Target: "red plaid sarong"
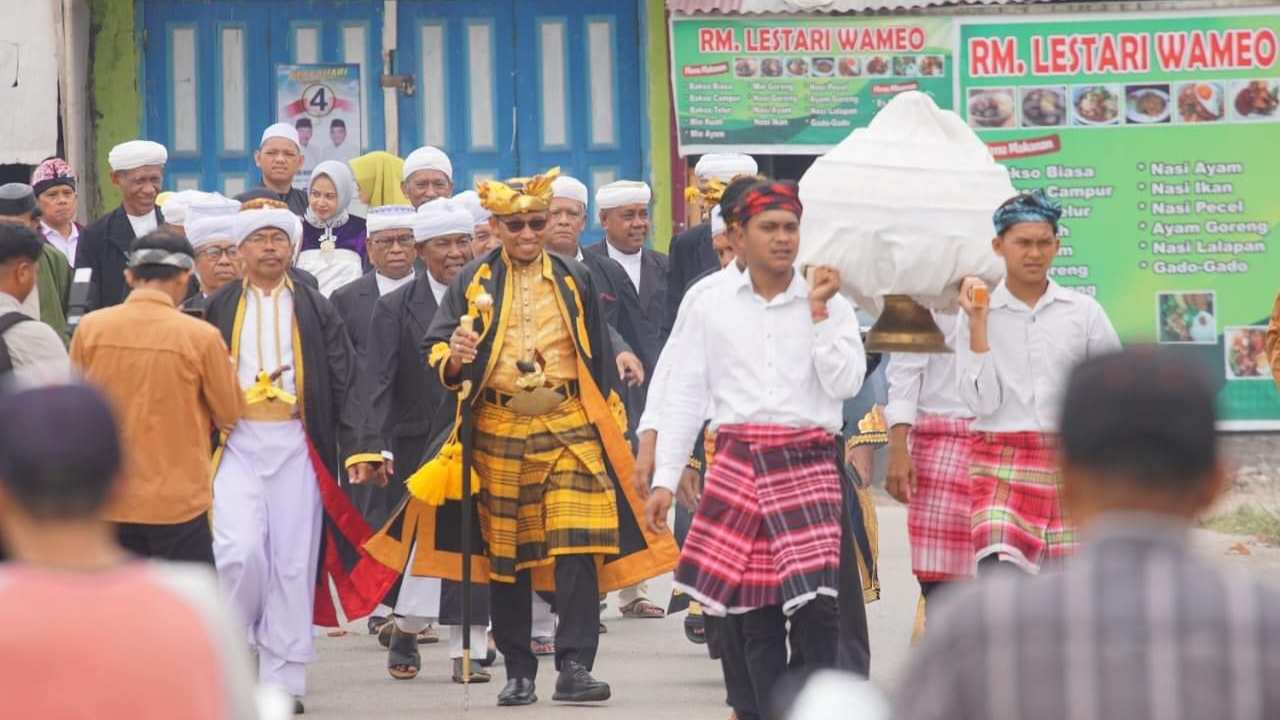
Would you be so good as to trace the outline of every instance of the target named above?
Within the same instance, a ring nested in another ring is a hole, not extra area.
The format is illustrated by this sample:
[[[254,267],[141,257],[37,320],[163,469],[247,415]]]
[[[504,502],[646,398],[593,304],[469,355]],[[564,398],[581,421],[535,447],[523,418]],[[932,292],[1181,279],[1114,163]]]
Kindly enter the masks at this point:
[[[913,572],[922,581],[929,582],[950,580],[974,575],[975,555],[972,530],[972,497],[970,476],[971,448],[975,437],[970,428],[972,420],[921,414],[911,429],[911,457],[915,468],[917,484],[906,512]]]
[[[1037,572],[1043,562],[1070,556],[1076,547],[1075,531],[1064,516],[1059,494],[1060,478],[1055,437],[1032,432],[1012,433],[979,433],[975,439],[972,452],[971,478],[973,483],[972,534],[977,560],[992,554],[1032,572]]]
[[[675,586],[701,603],[709,614],[740,613],[766,606],[779,606],[788,614],[821,594],[836,596],[839,578],[842,500],[833,437],[822,429],[801,429],[764,425],[723,425],[716,435],[716,457],[706,477],[705,489],[682,550],[680,562],[675,573]]]

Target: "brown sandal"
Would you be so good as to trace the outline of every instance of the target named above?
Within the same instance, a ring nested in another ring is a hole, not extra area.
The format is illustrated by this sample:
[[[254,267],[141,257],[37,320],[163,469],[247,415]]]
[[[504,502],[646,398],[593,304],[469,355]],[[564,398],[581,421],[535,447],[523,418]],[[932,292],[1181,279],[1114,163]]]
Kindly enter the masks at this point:
[[[402,632],[393,626],[389,645],[387,663],[388,671],[391,677],[398,680],[414,679],[420,671],[421,661],[417,640],[414,634]]]
[[[638,598],[620,608],[620,612],[624,617],[640,619],[659,619],[665,617],[665,611],[648,600],[643,598]]]

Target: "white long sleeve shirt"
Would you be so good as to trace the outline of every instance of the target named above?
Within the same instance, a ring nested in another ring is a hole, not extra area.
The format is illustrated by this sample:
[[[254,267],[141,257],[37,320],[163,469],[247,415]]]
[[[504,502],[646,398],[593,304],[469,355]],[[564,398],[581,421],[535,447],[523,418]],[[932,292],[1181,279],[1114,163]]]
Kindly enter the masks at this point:
[[[669,377],[673,370],[673,357],[677,354],[688,315],[687,307],[693,303],[706,291],[725,279],[741,276],[742,272],[735,263],[731,263],[717,273],[711,274],[689,287],[679,307],[672,330],[655,366],[646,396],[645,409],[638,424],[637,433],[658,429]]]
[[[686,307],[687,323],[672,363],[679,371],[670,373],[662,399],[663,409],[658,429],[654,486],[674,491],[693,443],[711,405],[710,425],[714,429],[725,424],[755,423],[800,428],[820,427],[835,434],[842,426],[842,401],[855,395],[862,385],[867,363],[853,306],[840,295],[828,301],[829,318],[815,324],[810,316],[807,283],[797,271],[788,289],[767,301],[755,292],[748,272],[709,287],[696,303]]]
[[[1071,371],[1078,362],[1121,349],[1120,340],[1101,306],[1092,297],[1064,288],[1050,280],[1046,291],[1032,309],[1012,295],[1003,282],[991,293],[988,321],[989,352],[979,354],[971,351],[967,316],[961,320],[956,342],[959,394],[975,416],[974,430],[986,432],[1056,432],[1064,390]]]
[[[957,353],[909,353],[893,352],[890,357],[886,370],[888,385],[888,400],[885,410],[886,423],[890,427],[901,424],[914,425],[919,413],[952,418],[973,418],[973,413],[959,395],[956,375]],[[944,335],[949,346],[956,350],[959,320],[968,321],[962,312],[950,313],[934,312],[933,317]]]

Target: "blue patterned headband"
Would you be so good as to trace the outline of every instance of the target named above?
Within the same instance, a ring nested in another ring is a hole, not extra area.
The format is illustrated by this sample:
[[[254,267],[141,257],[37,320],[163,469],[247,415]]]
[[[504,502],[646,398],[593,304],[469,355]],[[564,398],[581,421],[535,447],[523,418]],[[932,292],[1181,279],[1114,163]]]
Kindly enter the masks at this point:
[[[1048,222],[1056,234],[1058,230],[1058,222],[1063,212],[1061,204],[1056,200],[1047,196],[1041,188],[1021,193],[1000,206],[992,216],[997,236],[1013,225],[1026,222]]]

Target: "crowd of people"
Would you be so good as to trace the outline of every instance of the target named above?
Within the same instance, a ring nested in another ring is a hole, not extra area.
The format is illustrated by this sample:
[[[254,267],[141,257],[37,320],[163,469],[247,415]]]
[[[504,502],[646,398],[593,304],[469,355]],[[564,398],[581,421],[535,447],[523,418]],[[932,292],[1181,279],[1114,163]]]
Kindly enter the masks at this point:
[[[866,603],[879,597],[870,447],[888,444],[888,492],[907,505],[912,567],[929,611],[928,628],[893,705],[897,717],[1269,717],[1279,713],[1280,600],[1275,590],[1191,558],[1187,527],[1226,484],[1214,437],[1214,388],[1197,367],[1157,349],[1124,349],[1100,304],[1052,280],[1061,206],[1037,190],[993,208],[993,247],[1007,271],[996,287],[966,278],[957,310],[933,312],[955,354],[869,353],[837,269],[796,265],[804,209],[795,183],[763,177],[746,154],[703,155],[690,196],[704,220],[671,240],[669,256],[650,248],[650,186],[626,179],[594,189],[556,169],[459,191],[451,158],[436,147],[314,163],[303,190],[292,185],[307,156],[297,125],[268,126],[255,156],[263,184],[235,198],[199,191],[164,192],[167,149],[144,139],[115,146],[108,160],[121,205],[84,228],[75,223],[76,178],[62,159],[45,160],[27,184],[0,185],[0,539],[0,609],[16,628],[0,637],[7,668],[0,686],[18,716],[252,718],[255,684],[283,689],[302,714],[315,627],[368,618],[392,678],[409,681],[423,671],[419,644],[448,641],[452,681],[483,684],[501,655],[507,678],[496,699],[503,707],[537,703],[538,655],[554,656],[554,701],[602,703],[613,691],[596,673],[603,595],[616,591],[625,617],[663,618],[667,598],[652,597],[645,581],[673,572],[676,599],[688,604],[685,634],[721,663],[727,704],[736,720],[782,717],[802,680],[823,669],[870,675]],[[146,693],[112,693],[113,683],[133,672],[148,674]],[[113,654],[107,671],[83,647]],[[594,220],[605,240],[581,244]]]

